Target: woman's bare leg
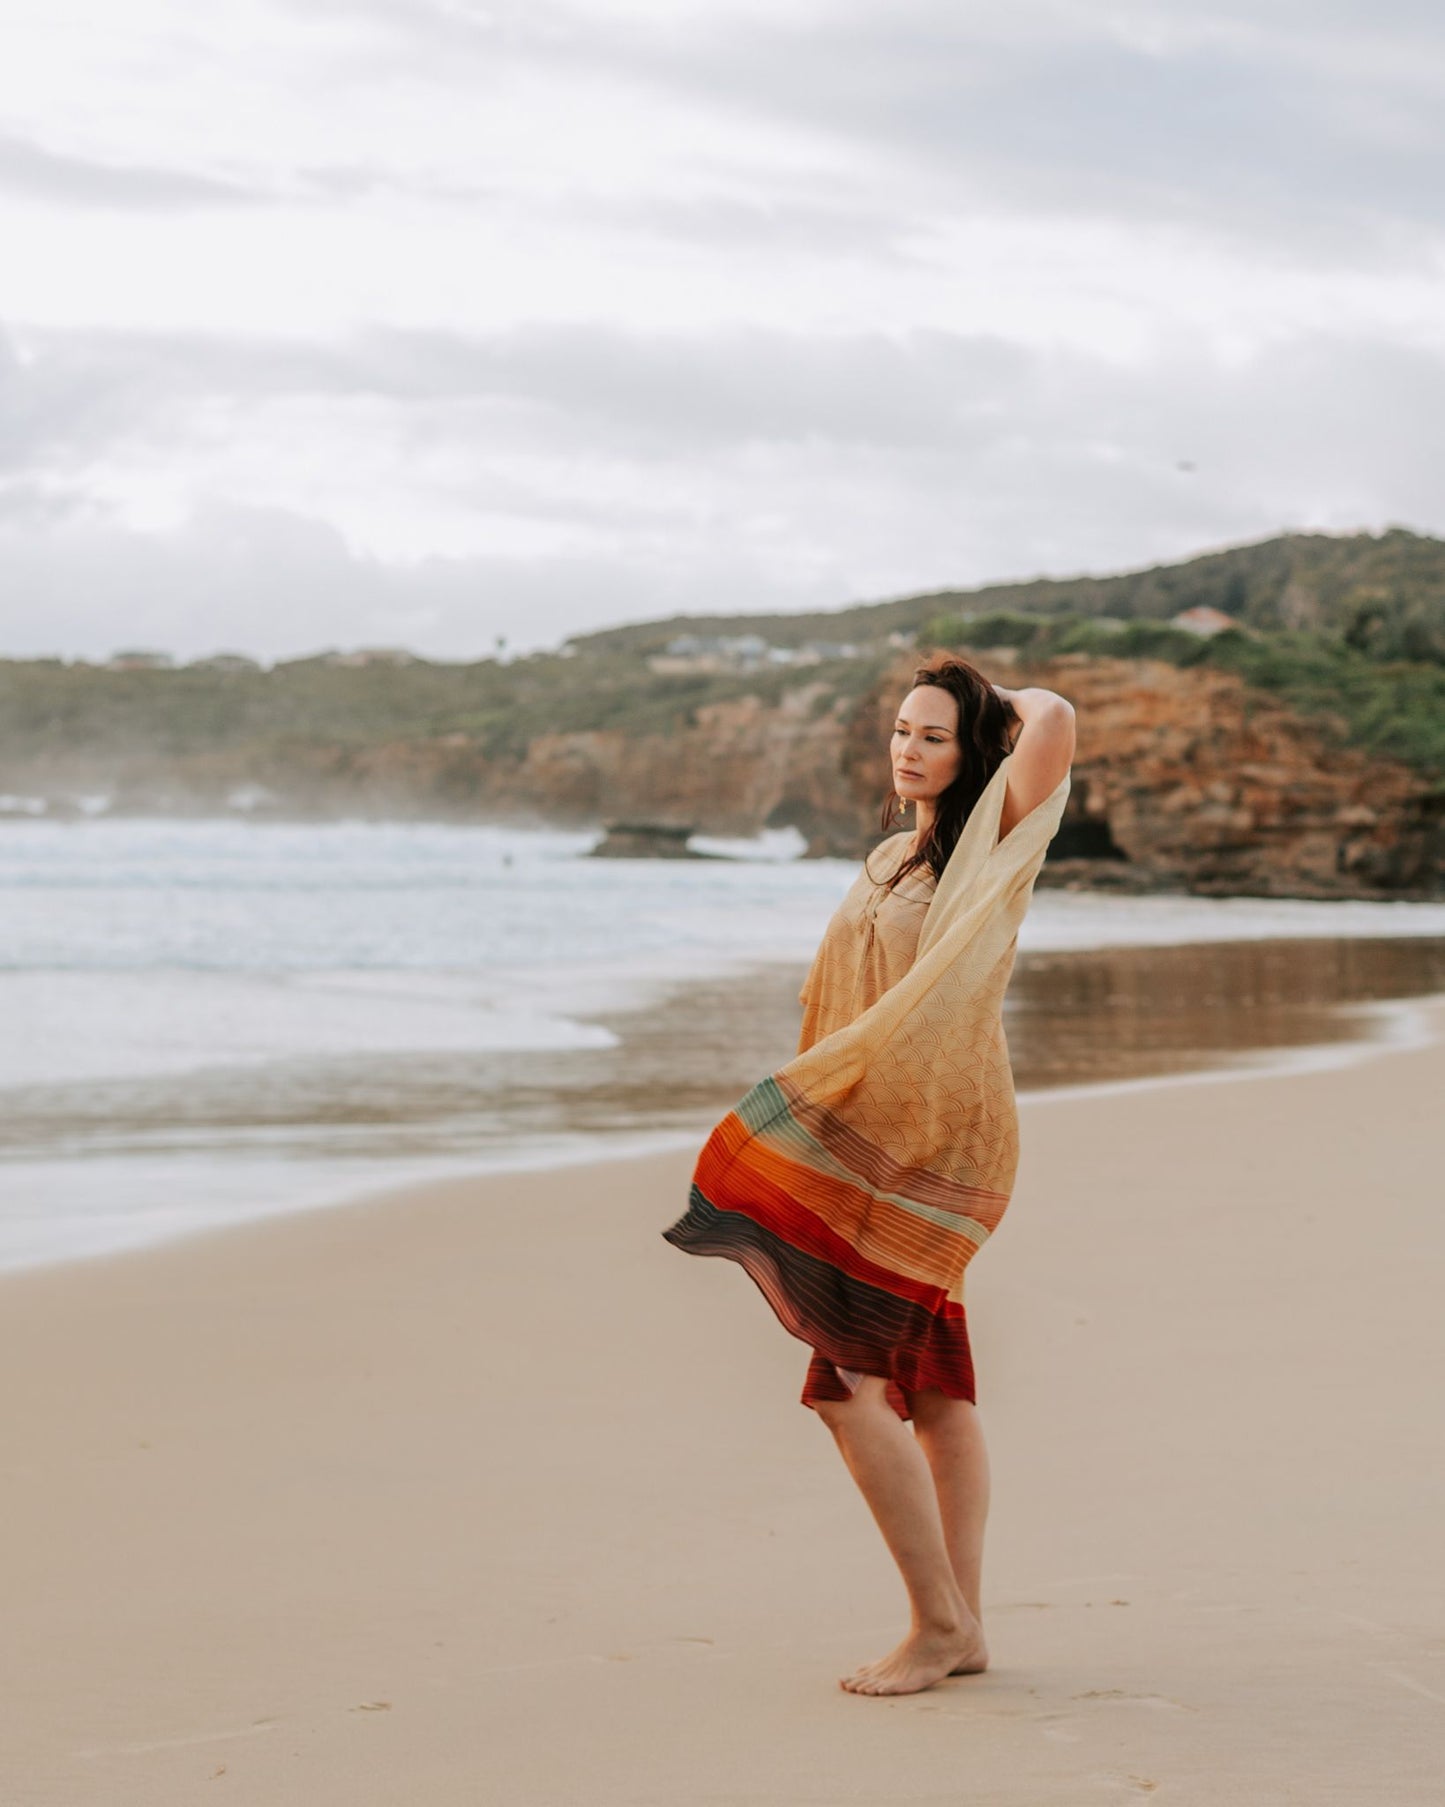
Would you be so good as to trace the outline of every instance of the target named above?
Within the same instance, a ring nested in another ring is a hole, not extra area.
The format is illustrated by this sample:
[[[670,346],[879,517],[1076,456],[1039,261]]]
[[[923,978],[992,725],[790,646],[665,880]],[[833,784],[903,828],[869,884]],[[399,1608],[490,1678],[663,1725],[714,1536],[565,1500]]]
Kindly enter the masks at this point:
[[[921,1445],[887,1402],[885,1380],[867,1376],[848,1401],[819,1401],[816,1408],[831,1430],[901,1572],[909,1598],[912,1623],[908,1634],[892,1653],[840,1680],[841,1687],[856,1693],[895,1694],[920,1691],[948,1674],[983,1669],[987,1660],[982,1631],[957,1581],[947,1542],[935,1482]]]
[[[932,1473],[946,1543],[956,1580],[973,1617],[981,1623],[981,1575],[985,1526],[989,1506],[990,1472],[981,1423],[976,1407],[967,1400],[951,1398],[935,1390],[912,1394],[910,1401],[916,1435]]]

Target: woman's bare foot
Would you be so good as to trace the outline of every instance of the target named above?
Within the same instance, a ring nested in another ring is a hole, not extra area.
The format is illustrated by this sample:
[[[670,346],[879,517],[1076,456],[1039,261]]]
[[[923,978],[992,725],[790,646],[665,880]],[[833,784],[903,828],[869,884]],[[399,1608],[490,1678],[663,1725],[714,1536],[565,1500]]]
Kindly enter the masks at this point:
[[[845,1691],[874,1695],[894,1695],[922,1691],[948,1675],[978,1673],[987,1667],[988,1656],[980,1624],[971,1617],[951,1626],[917,1628],[909,1634],[895,1650],[879,1661],[865,1666],[839,1681]]]

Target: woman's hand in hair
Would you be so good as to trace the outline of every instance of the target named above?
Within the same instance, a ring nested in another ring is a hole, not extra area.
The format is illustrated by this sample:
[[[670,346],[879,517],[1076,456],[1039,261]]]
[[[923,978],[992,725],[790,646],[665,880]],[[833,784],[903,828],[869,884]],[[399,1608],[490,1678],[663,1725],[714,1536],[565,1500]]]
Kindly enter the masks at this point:
[[[1054,791],[1070,769],[1075,749],[1075,713],[1071,704],[1054,692],[1041,688],[1011,690],[995,685],[996,693],[1013,708],[1022,725],[1013,742],[1000,827],[1000,839]]]

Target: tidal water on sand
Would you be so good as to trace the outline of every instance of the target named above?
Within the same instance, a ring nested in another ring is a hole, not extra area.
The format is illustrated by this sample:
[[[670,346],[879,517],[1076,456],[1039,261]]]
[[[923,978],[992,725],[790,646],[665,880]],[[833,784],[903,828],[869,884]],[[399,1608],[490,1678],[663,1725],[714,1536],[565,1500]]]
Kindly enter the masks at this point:
[[[823,926],[857,869],[840,861],[799,861],[790,835],[710,849],[740,857],[681,862],[590,860],[593,834],[424,825],[97,821],[0,826],[0,1267],[98,1253],[205,1227],[480,1168],[579,1161],[692,1137],[795,1046],[798,984]],[[1135,1080],[1367,1042],[1405,1023],[1404,1001],[1445,989],[1445,906],[1110,897],[1042,890],[1031,906],[1007,1013],[1019,1090]]]

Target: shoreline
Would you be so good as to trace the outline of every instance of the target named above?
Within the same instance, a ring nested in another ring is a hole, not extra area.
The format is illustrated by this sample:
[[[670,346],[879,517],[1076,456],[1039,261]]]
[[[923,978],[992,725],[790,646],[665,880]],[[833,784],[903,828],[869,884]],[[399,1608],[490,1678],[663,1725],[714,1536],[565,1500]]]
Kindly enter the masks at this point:
[[[610,1167],[696,1153],[714,1120],[709,1117],[692,1128],[604,1140],[565,1151],[519,1149],[488,1164],[459,1166],[448,1172],[396,1178],[377,1185],[217,1222],[197,1223],[134,1243],[0,1265],[0,1287],[12,1279],[109,1264],[296,1220],[390,1207],[473,1184],[484,1186],[524,1176],[562,1176],[597,1165]],[[1342,1071],[1396,1053],[1422,1053],[1445,1042],[1445,991],[1414,998],[1335,1007],[1382,1020],[1383,1032],[1361,1038],[1237,1054],[1234,1063],[1114,1080],[1021,1090],[1015,1095],[1020,1113],[1054,1104],[1084,1104],[1206,1085],[1280,1081]]]
[[[138,1227],[122,1208],[110,1224],[74,1215],[64,1232],[80,1244],[5,1251],[0,1276],[115,1258],[241,1225],[347,1208],[352,1202],[496,1176],[568,1169],[700,1146],[705,1134],[754,1081],[792,1055],[796,990],[802,974],[793,963],[766,961],[748,972],[692,981],[628,1010],[596,1012],[587,1018],[634,1051],[639,1079],[585,1080],[588,1115],[571,1115],[560,1092],[550,1118],[485,1152],[451,1148],[439,1136],[436,1155],[379,1157],[386,1172],[368,1176],[365,1155],[324,1157],[309,1185],[305,1163],[251,1150],[222,1160],[205,1152],[80,1157],[68,1164],[12,1161],[8,1173],[24,1185],[27,1166],[37,1171],[41,1202],[80,1178],[162,1200],[139,1207],[149,1219]],[[1181,1084],[1208,1084],[1244,1076],[1266,1079],[1360,1063],[1403,1043],[1445,990],[1430,989],[1394,997],[1342,997],[1301,1017],[1304,1036],[1286,1013],[1276,1027],[1281,1039],[1252,1047],[1217,1038],[1181,1052],[1140,1053],[1111,1078],[1019,1084],[1020,1102],[1121,1097]],[[1162,949],[1047,949],[1022,955],[1010,997],[1048,1005],[1061,975],[1093,982],[1110,970],[1168,970],[1196,952],[1213,973],[1220,961],[1237,961],[1263,946],[1274,958],[1338,946],[1352,956],[1399,941],[1303,941],[1171,943]],[[691,1073],[682,1058],[699,1011],[717,1017],[717,1033],[734,1046],[734,1090],[722,1090],[703,1045],[703,1073]],[[213,1171],[230,1191],[212,1194],[211,1213],[183,1223],[171,1201]],[[668,1113],[612,1129],[612,1113],[627,1113],[649,1086],[669,1086],[678,1099]],[[1094,1061],[1109,1073],[1101,1024],[1086,1018],[1081,1041],[1101,1051]],[[1039,1033],[1024,1011],[1016,1017],[1010,1004],[1010,1042]],[[1046,1019],[1050,1042],[1067,1029],[1066,1019]],[[1168,1005],[1144,983],[1145,1006]],[[286,1191],[282,1202],[270,1203],[267,1186]],[[1429,937],[1434,960],[1428,972],[1445,972]]]
[[[1077,1807],[1082,1794],[1217,1807],[1374,1798],[1420,1807],[1437,1799],[1444,1599],[1426,1553],[1445,1502],[1432,1403],[1445,1337],[1434,1294],[1445,1233],[1426,1160],[1445,1077],[1445,1000],[1422,1007],[1431,1041],[1333,1069],[1021,1104],[1023,1158],[1014,1202],[969,1275],[968,1303],[996,1484],[983,1595],[994,1666],[895,1702],[848,1697],[834,1677],[897,1638],[905,1612],[895,1573],[826,1436],[797,1400],[807,1356],[729,1262],[680,1260],[660,1237],[686,1193],[688,1153],[426,1186],[87,1262],[0,1275],[0,1359],[13,1379],[0,1402],[10,1528],[0,1558],[14,1650],[9,1781],[27,1807],[185,1807],[211,1792],[243,1807],[390,1807],[394,1804],[629,1807],[715,1796],[743,1806],[844,1799],[869,1807],[968,1791],[1005,1807]]]

